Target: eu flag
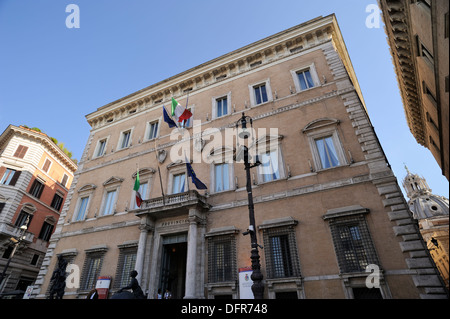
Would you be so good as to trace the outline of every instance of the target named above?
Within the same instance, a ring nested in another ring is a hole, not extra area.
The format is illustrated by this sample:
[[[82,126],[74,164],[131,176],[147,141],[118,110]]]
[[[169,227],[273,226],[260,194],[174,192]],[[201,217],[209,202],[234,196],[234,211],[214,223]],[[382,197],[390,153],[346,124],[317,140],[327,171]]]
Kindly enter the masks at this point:
[[[164,120],[169,126],[169,128],[177,127],[176,123],[170,118],[166,111],[165,107],[163,105],[163,114]]]
[[[189,176],[192,178],[192,182],[193,182],[197,189],[207,189],[207,186],[203,183],[197,178],[195,173],[191,165],[187,159],[186,158],[186,163],[188,175]]]

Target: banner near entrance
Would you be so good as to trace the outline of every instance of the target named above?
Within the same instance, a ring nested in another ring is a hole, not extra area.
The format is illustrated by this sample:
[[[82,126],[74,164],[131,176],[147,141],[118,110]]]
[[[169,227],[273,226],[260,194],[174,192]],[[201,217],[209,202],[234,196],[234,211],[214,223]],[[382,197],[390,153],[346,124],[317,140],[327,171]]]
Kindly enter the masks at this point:
[[[254,297],[253,293],[251,289],[253,282],[251,278],[252,271],[252,267],[246,267],[242,268],[239,268],[239,289],[240,299],[254,299]]]
[[[101,276],[100,278],[99,276],[96,284],[96,288],[98,292],[98,299],[107,299],[108,295],[109,287],[110,287],[111,277],[109,276]]]

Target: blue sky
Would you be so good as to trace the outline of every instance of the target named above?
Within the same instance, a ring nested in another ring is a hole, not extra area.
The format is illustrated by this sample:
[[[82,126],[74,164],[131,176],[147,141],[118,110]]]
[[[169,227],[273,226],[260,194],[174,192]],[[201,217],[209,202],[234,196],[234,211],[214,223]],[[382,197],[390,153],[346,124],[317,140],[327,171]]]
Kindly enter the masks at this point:
[[[84,117],[102,106],[141,89],[241,47],[314,18],[335,13],[361,87],[370,118],[400,185],[406,173],[404,162],[413,173],[424,176],[435,194],[449,196],[449,184],[429,151],[416,143],[407,126],[382,21],[379,28],[366,28],[366,7],[377,0],[271,0],[163,0],[0,0],[0,132],[10,124],[37,127],[62,142],[80,160],[90,129]],[[66,5],[77,4],[80,10],[80,28],[66,28]]]

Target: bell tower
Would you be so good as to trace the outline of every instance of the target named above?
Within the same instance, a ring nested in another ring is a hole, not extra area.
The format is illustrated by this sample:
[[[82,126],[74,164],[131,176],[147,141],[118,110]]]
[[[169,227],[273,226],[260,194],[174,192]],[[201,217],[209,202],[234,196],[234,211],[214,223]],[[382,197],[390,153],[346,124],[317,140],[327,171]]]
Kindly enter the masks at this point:
[[[408,198],[412,200],[420,196],[425,195],[431,194],[432,191],[428,185],[425,179],[416,174],[412,174],[409,170],[405,164],[405,168],[407,172],[407,174],[403,181],[403,186],[407,194]]]

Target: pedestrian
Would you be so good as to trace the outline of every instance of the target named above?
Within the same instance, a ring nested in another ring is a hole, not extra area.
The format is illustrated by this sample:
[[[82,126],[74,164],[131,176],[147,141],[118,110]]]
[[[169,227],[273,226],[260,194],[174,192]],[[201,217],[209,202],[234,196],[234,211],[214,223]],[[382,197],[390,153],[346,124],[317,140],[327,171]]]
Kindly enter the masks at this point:
[[[157,294],[157,299],[162,299],[162,295],[161,288],[159,288]]]
[[[169,289],[166,289],[166,292],[164,294],[164,299],[172,299],[172,295]]]

